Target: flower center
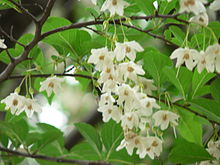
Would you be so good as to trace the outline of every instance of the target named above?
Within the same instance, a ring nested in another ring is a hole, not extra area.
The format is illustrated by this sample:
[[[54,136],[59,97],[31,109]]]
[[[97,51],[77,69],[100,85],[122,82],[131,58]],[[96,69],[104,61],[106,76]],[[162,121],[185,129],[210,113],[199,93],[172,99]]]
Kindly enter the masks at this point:
[[[165,113],[162,118],[165,122],[167,119],[167,115]]]
[[[110,109],[108,109],[108,113],[111,114],[112,112],[112,110]]]
[[[127,118],[130,122],[132,119],[132,115],[131,117],[127,117]]]
[[[204,20],[201,16],[199,19],[199,21],[204,22]]]
[[[215,51],[214,53],[217,54],[215,55],[219,54],[220,50],[218,49],[216,50]]]
[[[48,86],[48,87],[53,88],[54,88],[54,83],[52,82],[50,82]]]
[[[184,59],[188,60],[190,57],[188,53],[185,53],[183,57],[183,59]]]
[[[150,147],[146,149],[146,151],[150,151],[151,148]]]
[[[112,5],[115,6],[116,6],[118,2],[116,1],[118,0],[112,0]]]
[[[206,61],[205,60],[201,60],[203,61],[200,63],[205,64],[206,64]]]
[[[106,56],[101,55],[103,56],[99,56],[99,60],[104,60],[104,57]]]
[[[131,51],[131,49],[128,45],[126,48],[126,53],[130,53]]]
[[[195,5],[195,0],[188,0],[184,2],[184,5],[187,6],[187,7],[191,5],[191,6]]]
[[[108,80],[113,80],[113,78],[111,74],[110,74],[108,78]]]
[[[107,73],[110,73],[111,71],[110,67],[109,69],[108,67],[106,70]]]
[[[124,93],[125,96],[128,96],[129,94],[127,90],[125,90]]]
[[[140,143],[139,139],[135,139],[135,145],[139,144]]]
[[[18,101],[19,100],[15,99],[13,101],[13,106],[17,106],[18,105]]]
[[[33,109],[32,105],[30,105],[26,108],[28,108],[28,110],[32,110]]]
[[[159,144],[155,141],[153,141],[152,145],[153,147],[157,147],[158,145]]]
[[[149,101],[146,106],[148,109],[151,105],[151,103]]]
[[[128,72],[133,72],[134,70],[134,68],[133,67],[129,67],[127,68]]]

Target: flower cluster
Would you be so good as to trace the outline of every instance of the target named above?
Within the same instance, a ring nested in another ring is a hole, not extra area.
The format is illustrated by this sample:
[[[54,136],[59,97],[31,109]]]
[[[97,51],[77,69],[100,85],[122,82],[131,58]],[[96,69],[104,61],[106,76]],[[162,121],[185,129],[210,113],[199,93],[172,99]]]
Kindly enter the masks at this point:
[[[115,43],[115,50],[109,51],[107,47],[91,50],[91,55],[88,60],[89,63],[95,64],[95,69],[100,72],[100,76],[98,82],[102,87],[102,94],[100,98],[98,111],[102,113],[103,121],[107,122],[112,119],[121,124],[124,132],[124,137],[117,149],[118,150],[125,148],[130,156],[133,152],[134,148],[137,148],[137,153],[141,159],[147,155],[154,159],[155,156],[159,156],[162,151],[162,141],[154,130],[153,127],[160,127],[162,131],[168,128],[169,124],[176,127],[179,116],[172,112],[164,110],[158,110],[160,107],[154,98],[150,97],[152,91],[158,89],[153,85],[153,81],[142,77],[145,73],[141,66],[135,63],[136,55],[137,52],[142,52],[143,50],[142,46],[134,40],[129,42],[119,43]]]
[[[14,115],[19,115],[23,112],[27,112],[26,113],[28,117],[32,117],[33,113],[35,112],[40,113],[42,110],[41,106],[36,102],[38,101],[34,99],[31,95],[32,99],[29,97],[25,97],[21,95],[19,95],[19,92],[15,91],[16,92],[12,93],[0,102],[3,103],[6,105],[5,109],[8,110],[10,109],[10,112]],[[41,90],[41,92],[45,90],[47,92],[48,96],[50,96],[52,92],[57,93],[61,87],[61,82],[62,84],[63,80],[62,78],[58,78],[55,76],[48,78],[42,82],[41,83],[40,92]]]
[[[203,161],[199,164],[202,165],[219,165],[220,163],[220,140],[216,141],[210,140],[208,144],[208,146],[207,150],[211,156],[212,155],[215,159],[216,157],[216,160],[208,161]]]
[[[220,72],[220,45],[218,44],[213,44],[215,45],[208,46],[206,50],[200,52],[194,49],[184,48],[179,48],[174,51],[171,55],[170,58],[173,59],[177,59],[176,66],[176,67],[180,67],[181,65],[185,63],[186,67],[190,70],[191,70],[196,66],[199,73],[200,73],[205,69],[209,72]]]
[[[180,0],[180,13],[185,12],[191,13],[189,12],[191,12],[195,14],[190,20],[190,22],[191,22],[202,25],[203,26],[207,26],[209,21],[206,8],[205,8],[204,4],[208,3],[207,2],[207,0]],[[209,6],[210,9],[215,11],[220,9],[220,2],[219,0],[215,0],[212,4],[211,2],[210,8]]]

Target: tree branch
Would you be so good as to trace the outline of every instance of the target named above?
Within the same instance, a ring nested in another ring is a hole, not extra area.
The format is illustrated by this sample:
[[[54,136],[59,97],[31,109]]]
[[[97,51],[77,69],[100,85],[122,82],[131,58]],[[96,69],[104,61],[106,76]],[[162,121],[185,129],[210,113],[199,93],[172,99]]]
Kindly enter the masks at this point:
[[[36,23],[37,23],[37,20],[35,16],[33,15],[26,9],[20,4],[12,0],[7,0],[10,2],[14,5],[23,13],[31,19]]]
[[[85,161],[70,159],[65,159],[56,157],[52,157],[43,155],[34,155],[22,152],[20,152],[12,150],[5,148],[4,148],[0,146],[0,151],[5,152],[11,154],[15,156],[26,157],[30,158],[39,159],[43,160],[50,161],[58,163],[77,164],[75,165],[109,165],[109,163],[105,162],[98,161],[96,162]]]
[[[53,74],[54,75],[58,76],[73,77],[79,77],[87,79],[91,79],[96,80],[98,79],[95,77],[90,76],[86,75],[78,74],[69,74],[63,73],[65,74],[61,73],[56,73],[58,74]],[[34,74],[33,75],[29,75],[33,78],[38,78],[36,77],[46,78],[51,76],[52,74]],[[25,77],[24,75],[13,75],[15,76],[11,76],[6,79],[21,79]]]

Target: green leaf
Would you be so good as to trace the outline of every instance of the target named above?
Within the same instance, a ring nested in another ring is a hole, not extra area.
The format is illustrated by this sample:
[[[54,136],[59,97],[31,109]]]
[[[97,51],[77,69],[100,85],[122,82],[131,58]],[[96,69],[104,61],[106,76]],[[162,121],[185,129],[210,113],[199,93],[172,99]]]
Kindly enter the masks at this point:
[[[210,88],[211,93],[214,99],[218,101],[220,101],[220,78],[219,78],[215,80],[214,80],[211,85]]]
[[[185,34],[179,27],[175,26],[170,26],[169,29],[172,33],[174,37],[173,39],[172,37],[172,42],[180,46],[183,44],[185,36]]]
[[[116,148],[120,143],[123,138],[123,132],[121,127],[119,123],[118,125],[115,121],[112,120],[107,123],[105,123],[102,127],[101,131],[101,135],[102,141],[104,145],[107,152],[107,159],[109,158],[112,152],[115,152]]]
[[[185,110],[182,108],[178,107],[179,111],[180,119],[178,127],[177,127],[181,136],[185,138],[187,141],[195,143],[195,144],[202,145],[202,126],[200,122],[198,121],[198,117],[194,114]]]
[[[167,14],[176,7],[177,0],[172,0],[171,2],[165,1],[160,1],[162,2],[158,5],[160,6],[159,9],[159,13],[162,14]]]
[[[214,34],[218,37],[220,37],[220,22],[214,21],[215,22],[210,22],[209,25],[209,27],[213,30]],[[210,33],[210,35],[211,35],[211,34]]]
[[[189,142],[183,139],[177,139],[175,142],[174,146],[169,156],[169,158],[172,163],[179,164],[187,164],[194,163],[205,160],[211,160],[212,158],[206,150],[201,146],[194,143]]]
[[[194,99],[189,102],[191,104],[191,108],[195,111],[205,116],[210,120],[217,121],[215,122],[220,122],[220,102],[215,101],[213,100],[202,98],[198,99]]]
[[[76,145],[71,149],[70,154],[71,157],[69,158],[73,159],[84,160],[89,160],[93,161],[100,160],[100,158],[96,151],[88,142],[83,142],[81,143]]]
[[[135,0],[136,3],[139,8],[147,15],[149,15],[154,14],[155,8],[153,4],[154,0]]]
[[[172,61],[167,56],[152,48],[148,48],[143,54],[144,63],[143,67],[145,71],[149,73],[153,78],[155,82],[158,86],[162,86],[160,85],[165,81],[166,77],[162,71],[162,68],[165,66],[172,66]]]
[[[169,67],[164,67],[163,69],[163,73],[167,76],[168,80],[176,87],[186,100],[190,92],[191,82],[191,78],[192,80],[193,73],[184,67],[180,67],[179,70]]]
[[[8,9],[13,8],[19,12],[21,11],[12,3],[7,0],[1,0],[0,3],[0,10]],[[20,3],[20,0],[14,0],[15,2]]]
[[[84,123],[76,123],[75,125],[76,127],[83,136],[88,142],[95,150],[100,157],[101,157],[102,145],[99,134],[97,132],[95,128],[88,124]]]
[[[192,82],[192,98],[197,97],[195,96],[200,96],[199,93],[201,93],[202,89],[203,91],[205,87],[206,89],[206,86],[204,86],[207,82],[215,76],[215,74],[211,73],[206,72],[208,71],[203,71],[202,73],[198,73],[198,72],[199,71],[195,70],[193,75]]]
[[[61,56],[67,56],[70,52],[72,57],[72,58],[76,60],[77,58],[77,56],[82,56],[86,54],[90,51],[91,48],[89,43],[91,42],[91,37],[88,32],[82,30],[72,29],[70,30],[68,30],[56,33],[45,38],[43,41],[51,45],[58,51]],[[43,27],[42,30],[43,32],[47,32],[54,29],[61,27],[66,26],[71,24],[71,22],[66,19],[62,18],[54,17],[50,17],[46,22]]]

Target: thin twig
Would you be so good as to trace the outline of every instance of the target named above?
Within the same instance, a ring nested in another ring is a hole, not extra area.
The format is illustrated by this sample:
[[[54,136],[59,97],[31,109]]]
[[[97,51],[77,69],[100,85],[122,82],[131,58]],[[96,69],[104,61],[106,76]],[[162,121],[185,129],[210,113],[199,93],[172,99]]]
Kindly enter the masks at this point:
[[[6,52],[9,58],[12,63],[14,62],[14,58],[13,58],[7,48],[6,51]]]
[[[53,157],[42,155],[34,155],[22,152],[20,152],[12,150],[5,148],[4,148],[0,146],[0,151],[5,152],[11,154],[15,156],[26,157],[30,158],[39,159],[43,160],[50,161],[58,163],[77,164],[75,165],[109,165],[109,163],[100,161],[94,162],[89,161],[85,161],[70,159],[65,159],[57,157]]]

